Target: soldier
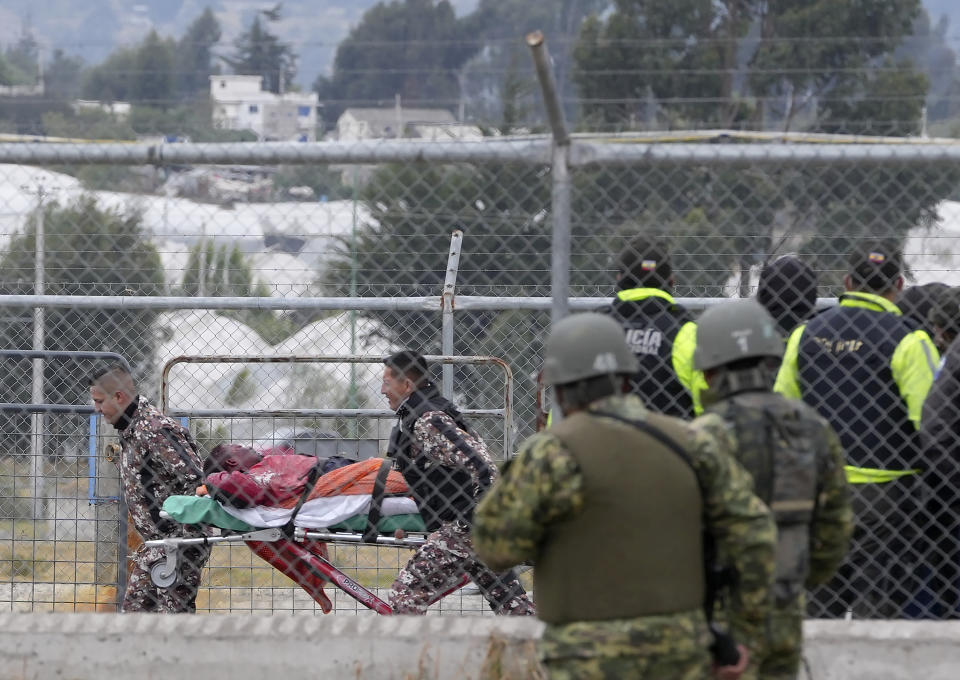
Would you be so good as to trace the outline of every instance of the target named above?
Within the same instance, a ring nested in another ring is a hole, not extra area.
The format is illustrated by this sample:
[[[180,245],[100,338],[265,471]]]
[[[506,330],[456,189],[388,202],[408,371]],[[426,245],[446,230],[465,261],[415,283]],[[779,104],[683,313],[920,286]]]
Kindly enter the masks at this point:
[[[564,417],[556,424],[526,440],[477,509],[473,537],[478,555],[495,569],[533,560],[538,616],[547,623],[539,654],[552,679],[662,678],[700,680],[711,672],[711,633],[704,606],[709,602],[706,563],[725,567],[735,607],[730,613],[731,632],[743,645],[726,647],[734,656],[718,663],[719,678],[736,678],[748,663],[747,647],[763,639],[760,625],[767,615],[773,569],[775,530],[770,512],[751,491],[752,479],[732,457],[722,455],[713,437],[675,418],[650,412],[630,390],[629,379],[637,370],[637,360],[624,341],[622,329],[605,314],[573,314],[556,325],[547,342],[543,374]],[[716,560],[705,557],[710,545]]]
[[[690,418],[701,410],[699,403],[699,391],[706,387],[701,374],[694,371],[692,358],[696,342],[696,326],[690,313],[670,295],[675,282],[666,244],[642,235],[632,239],[618,256],[617,293],[610,305],[598,311],[608,314],[624,328],[628,346],[638,359],[638,370],[631,379],[631,390],[642,399],[647,407],[657,412],[682,418]]]
[[[124,366],[117,364],[92,375],[88,387],[96,410],[116,428],[122,447],[120,470],[123,496],[136,530],[144,540],[154,540],[181,535],[198,538],[204,534],[196,527],[184,527],[182,535],[176,522],[160,518],[159,514],[164,500],[172,495],[192,495],[202,480],[202,466],[196,445],[187,430],[174,420],[164,415],[138,392],[132,377]],[[209,556],[209,547],[189,546],[179,556],[177,582],[169,588],[158,588],[150,579],[150,566],[164,558],[163,549],[140,546],[133,555],[134,567],[129,575],[121,612],[194,612],[201,571]]]
[[[405,566],[391,588],[390,604],[396,614],[424,614],[428,606],[467,574],[478,587],[493,611],[499,614],[533,615],[536,611],[513,571],[495,574],[474,555],[470,533],[470,523],[477,498],[486,491],[497,476],[497,469],[488,452],[485,442],[472,430],[452,403],[443,397],[428,379],[428,365],[423,356],[411,351],[401,351],[386,358],[381,392],[398,416],[398,421],[391,434],[388,456],[395,459],[418,505],[425,524],[430,533],[425,544],[418,549]]]
[[[918,570],[924,559],[920,543],[926,518],[921,506],[925,492],[921,475],[919,430],[923,403],[930,388],[939,356],[927,333],[902,319],[902,312],[894,303],[903,287],[903,256],[899,245],[892,240],[868,241],[851,251],[845,289],[838,305],[821,313],[794,331],[788,342],[775,385],[776,392],[805,401],[830,422],[843,444],[856,522],[850,552],[831,583],[813,593],[811,616],[901,618],[907,605],[923,588]]]
[[[852,517],[841,443],[829,423],[803,402],[786,398],[771,391],[785,346],[773,319],[757,301],[744,299],[711,307],[698,320],[699,343],[694,358],[696,368],[703,371],[710,389],[703,394],[706,413],[691,424],[714,435],[728,455],[735,457],[753,476],[755,493],[773,510],[778,532],[773,609],[766,623],[764,644],[752,650],[753,663],[747,675],[765,680],[794,680],[797,676],[801,659],[804,588],[824,583],[832,576],[845,555],[852,528]]]

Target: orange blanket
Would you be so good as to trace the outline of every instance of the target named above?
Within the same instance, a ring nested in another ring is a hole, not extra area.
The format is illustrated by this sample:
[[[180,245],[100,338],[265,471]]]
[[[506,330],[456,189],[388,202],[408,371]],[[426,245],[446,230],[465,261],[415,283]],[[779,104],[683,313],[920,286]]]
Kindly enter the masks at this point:
[[[312,492],[308,495],[307,500],[319,497],[342,495],[368,495],[372,493],[375,480],[383,460],[379,458],[373,458],[335,469],[325,474],[318,479]],[[409,489],[402,475],[397,470],[391,470],[388,474],[384,493],[391,494],[409,494]],[[298,498],[292,498],[279,503],[279,507],[292,508],[297,504]]]

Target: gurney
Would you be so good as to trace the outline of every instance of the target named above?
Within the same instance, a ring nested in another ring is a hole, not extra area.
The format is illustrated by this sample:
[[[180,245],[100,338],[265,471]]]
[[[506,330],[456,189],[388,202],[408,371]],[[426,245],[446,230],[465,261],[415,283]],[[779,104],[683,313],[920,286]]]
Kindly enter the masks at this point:
[[[144,542],[149,547],[163,549],[164,558],[152,565],[150,571],[151,578],[158,587],[171,587],[177,580],[180,549],[190,545],[216,545],[222,543],[244,543],[259,557],[294,581],[318,603],[324,613],[332,612],[332,605],[323,588],[329,583],[374,612],[386,615],[393,614],[389,604],[340,570],[330,560],[326,545],[376,545],[415,549],[425,542],[426,527],[412,498],[391,496],[375,498],[375,494],[334,496],[306,500],[306,492],[294,508],[257,507],[236,509],[207,496],[171,496],[164,502],[161,516],[179,523],[213,528],[220,534],[201,537],[174,537]],[[465,585],[470,581],[465,575],[458,583],[437,597],[435,602]],[[402,530],[402,539],[393,535]]]

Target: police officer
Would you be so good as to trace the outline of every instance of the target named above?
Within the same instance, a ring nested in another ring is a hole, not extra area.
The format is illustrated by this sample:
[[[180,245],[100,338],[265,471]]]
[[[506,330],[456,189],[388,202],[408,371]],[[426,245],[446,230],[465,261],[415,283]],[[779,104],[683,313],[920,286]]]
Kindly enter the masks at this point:
[[[934,331],[931,323],[930,314],[942,294],[949,289],[948,285],[941,282],[933,282],[925,284],[909,286],[903,289],[896,301],[897,306],[901,311],[905,321],[913,323],[915,327],[924,329],[933,339]]]
[[[122,449],[120,467],[122,493],[135,529],[143,540],[156,540],[175,536],[202,537],[200,528],[182,526],[160,517],[163,501],[171,495],[192,495],[202,480],[202,464],[191,434],[176,421],[164,415],[137,391],[133,378],[124,366],[116,364],[94,374],[89,381],[89,389],[96,411],[104,416],[117,430]],[[209,557],[209,547],[191,546],[184,549],[179,557],[177,581],[171,587],[159,588],[150,579],[150,566],[164,558],[164,550],[140,545],[133,555],[133,564],[121,608],[122,612],[193,612],[203,566]]]
[[[618,272],[616,285],[617,293],[609,306],[598,311],[608,314],[624,328],[628,346],[639,361],[638,371],[631,377],[631,391],[643,399],[648,408],[657,412],[682,418],[690,418],[700,410],[698,393],[706,387],[701,375],[693,369],[693,354],[696,343],[696,326],[690,313],[675,301],[671,294],[675,281],[666,245],[661,241],[644,236],[639,236],[632,239],[620,253],[617,259]]]
[[[931,385],[938,355],[927,333],[905,322],[894,302],[903,286],[902,257],[898,244],[891,241],[867,242],[851,252],[845,289],[838,306],[820,313],[791,335],[774,389],[789,397],[802,398],[830,422],[843,443],[857,524],[850,553],[833,581],[816,594],[812,615],[843,616],[849,611],[859,617],[899,618],[904,606],[918,590],[917,568],[923,558],[918,552],[919,523],[923,518],[918,485],[919,430],[923,402]]]
[[[933,331],[932,335],[934,343],[941,354],[946,352],[949,347],[960,332],[960,287],[947,287],[938,294],[928,311],[927,319],[928,327]]]
[[[932,600],[925,614],[935,618],[960,618],[960,527],[957,520],[960,515],[960,501],[956,492],[960,485],[960,459],[956,454],[960,444],[960,342],[955,339],[960,326],[960,288],[952,287],[943,292],[930,311],[930,320],[940,343],[945,343],[943,357],[924,405],[921,431],[924,477],[930,489],[927,506],[930,521],[926,534],[931,545],[929,570],[931,574],[930,588]]]
[[[695,355],[695,368],[703,371],[710,389],[703,395],[707,410],[691,424],[714,435],[728,454],[733,456],[752,474],[755,492],[773,511],[778,531],[773,609],[766,623],[764,644],[753,650],[750,676],[769,680],[795,680],[801,659],[804,587],[825,583],[833,574],[845,555],[852,528],[852,515],[841,444],[831,426],[808,405],[771,392],[784,347],[773,318],[754,300],[743,299],[710,307],[698,320],[699,343]]]
[[[705,614],[705,535],[714,543],[721,562],[737,573],[730,623],[736,639],[748,647],[760,638],[771,585],[775,531],[769,510],[751,491],[751,478],[734,459],[721,453],[714,438],[678,419],[650,412],[638,396],[629,393],[629,378],[637,371],[637,360],[625,344],[621,327],[604,314],[575,314],[556,324],[546,344],[544,375],[564,416],[560,422],[526,440],[475,512],[474,537],[477,554],[495,569],[533,560],[538,616],[548,624],[541,642],[541,657],[552,678],[705,678],[711,673],[711,636]],[[726,664],[723,677],[736,677],[748,663],[746,649],[741,645],[738,663]]]
[[[535,609],[509,564],[497,575],[474,555],[469,528],[477,498],[486,491],[496,478],[497,470],[484,441],[469,426],[454,405],[442,396],[428,377],[428,365],[423,355],[405,349],[386,358],[381,391],[399,419],[391,434],[387,455],[395,460],[417,503],[429,533],[426,541],[408,561],[391,588],[390,604],[396,614],[424,614],[429,606],[467,574],[480,590],[492,609],[499,614],[534,615]]]
[[[764,266],[759,277],[756,299],[769,313],[774,319],[781,335],[785,338],[799,325],[808,319],[815,310],[817,295],[817,275],[810,266],[793,255],[784,255]]]

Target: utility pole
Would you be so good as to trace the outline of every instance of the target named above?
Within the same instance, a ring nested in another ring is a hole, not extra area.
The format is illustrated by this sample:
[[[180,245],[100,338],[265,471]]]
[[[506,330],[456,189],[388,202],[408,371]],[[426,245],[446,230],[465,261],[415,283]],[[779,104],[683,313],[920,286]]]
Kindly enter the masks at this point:
[[[395,93],[395,112],[397,129],[396,132],[395,137],[399,139],[404,137],[403,120],[401,100],[401,93]]]
[[[31,418],[31,473],[34,483],[34,519],[38,520],[44,518],[46,486],[44,476],[44,436],[46,425],[45,413],[32,413]],[[35,270],[34,295],[43,295],[45,291],[45,251],[44,208],[45,190],[42,184],[36,187],[37,204],[35,216]],[[31,400],[33,404],[44,404],[44,359],[35,357],[32,361],[32,385]],[[42,352],[45,348],[45,309],[37,305],[33,311],[33,335],[32,350]]]

